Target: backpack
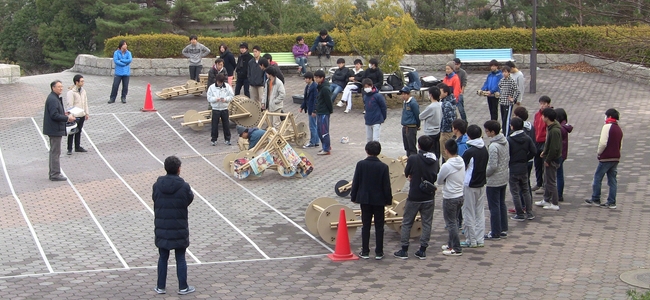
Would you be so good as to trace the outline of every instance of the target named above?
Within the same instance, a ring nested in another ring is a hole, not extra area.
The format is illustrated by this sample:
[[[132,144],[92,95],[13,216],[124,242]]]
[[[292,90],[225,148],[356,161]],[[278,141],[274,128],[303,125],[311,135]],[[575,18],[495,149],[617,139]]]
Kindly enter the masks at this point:
[[[419,78],[419,73],[418,75],[417,71],[412,71],[407,73],[408,82],[409,82],[407,86],[412,90],[416,90],[417,91],[421,89],[421,82]]]
[[[434,76],[425,76],[427,77],[422,77],[420,78],[421,82],[421,87],[430,87],[435,86],[442,82],[441,80],[437,80]]]
[[[388,76],[386,82],[387,83],[391,86],[392,86],[393,90],[401,90],[403,87],[404,86],[401,78],[394,74],[392,74]]]

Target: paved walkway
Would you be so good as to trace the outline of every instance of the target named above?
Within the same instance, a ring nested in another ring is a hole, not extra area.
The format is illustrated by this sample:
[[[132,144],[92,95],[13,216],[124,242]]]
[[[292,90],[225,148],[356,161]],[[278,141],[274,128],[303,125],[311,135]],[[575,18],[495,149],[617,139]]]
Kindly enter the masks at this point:
[[[183,298],[234,299],[362,299],[445,299],[625,299],[625,292],[632,288],[617,277],[625,271],[650,267],[647,243],[650,223],[645,199],[649,184],[645,163],[650,159],[646,129],[650,127],[649,87],[600,74],[569,73],[555,70],[539,70],[537,95],[525,94],[524,105],[534,112],[539,95],[550,95],[554,106],[565,108],[575,129],[570,136],[569,160],[565,164],[566,180],[565,201],[557,213],[538,209],[535,221],[511,222],[507,240],[488,241],[483,249],[467,249],[461,257],[443,257],[438,250],[446,238],[438,194],[431,243],[426,260],[400,260],[388,255],[398,248],[399,235],[388,228],[385,234],[386,259],[333,263],[325,255],[334,248],[308,233],[303,218],[309,201],[327,195],[349,205],[349,199],[336,197],[333,188],[337,180],[351,180],[355,162],[364,158],[365,131],[360,108],[345,115],[339,107],[332,118],[333,155],[315,158],[315,172],[305,179],[287,179],[268,171],[257,181],[237,181],[222,168],[224,155],[237,151],[236,146],[210,146],[209,130],[198,132],[180,126],[180,121],[169,118],[190,109],[203,110],[208,106],[205,98],[189,96],[170,100],[154,100],[158,113],[140,113],[147,83],[151,83],[153,91],[184,83],[185,77],[132,77],[127,104],[107,104],[112,78],[97,76],[85,77],[91,112],[81,144],[90,152],[62,156],[62,168],[70,182],[50,182],[47,178],[47,149],[41,131],[43,105],[51,80],[62,79],[67,87],[74,74],[67,72],[21,78],[20,83],[4,86],[0,99],[0,249],[0,297],[6,299],[134,299],[163,298],[152,291],[156,281],[157,252],[154,244],[151,187],[157,176],[164,174],[161,162],[167,155],[179,155],[183,161],[182,175],[197,192],[190,210],[191,244],[188,254],[189,281],[198,291]],[[621,124],[625,133],[623,160],[619,168],[618,210],[607,210],[582,204],[589,195],[591,181],[597,162],[594,152],[606,108],[615,107],[621,112]],[[469,121],[480,125],[490,117],[484,99],[471,93],[482,85],[484,73],[470,72],[466,104]],[[401,109],[391,109],[382,130],[383,155],[396,157],[403,154],[399,124]],[[287,77],[287,95],[302,93],[303,81],[294,75]],[[174,298],[177,282],[172,267],[168,276],[168,299]],[[284,110],[298,113],[298,105],[287,98]],[[351,237],[354,252],[360,247],[360,231]],[[350,144],[338,143],[342,136],[350,137]],[[297,120],[306,121],[306,116],[300,113]]]

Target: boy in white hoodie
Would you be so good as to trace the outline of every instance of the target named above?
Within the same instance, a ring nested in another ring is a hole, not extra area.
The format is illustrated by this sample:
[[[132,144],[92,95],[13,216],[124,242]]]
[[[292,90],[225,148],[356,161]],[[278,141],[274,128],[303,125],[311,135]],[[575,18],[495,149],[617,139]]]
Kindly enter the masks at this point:
[[[442,166],[438,175],[437,184],[444,185],[442,190],[443,196],[443,215],[449,234],[449,238],[447,244],[442,246],[444,255],[457,256],[462,255],[462,250],[458,233],[458,212],[460,211],[464,201],[463,194],[463,184],[465,176],[465,164],[463,159],[457,155],[458,147],[456,140],[450,139],[445,142],[444,149],[449,158]]]

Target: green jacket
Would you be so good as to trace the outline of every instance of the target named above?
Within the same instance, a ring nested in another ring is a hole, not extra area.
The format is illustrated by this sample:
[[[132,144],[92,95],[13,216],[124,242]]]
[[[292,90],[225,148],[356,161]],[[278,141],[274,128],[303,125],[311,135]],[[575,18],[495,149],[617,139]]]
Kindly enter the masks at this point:
[[[331,92],[329,83],[325,79],[322,84],[318,85],[317,89],[318,93],[316,99],[316,105],[315,112],[319,115],[330,115],[333,111],[333,106],[331,98],[332,92]]]
[[[557,160],[562,154],[562,139],[561,134],[560,125],[556,120],[552,124],[547,126],[547,130],[546,139],[543,152],[545,161],[549,163]]]

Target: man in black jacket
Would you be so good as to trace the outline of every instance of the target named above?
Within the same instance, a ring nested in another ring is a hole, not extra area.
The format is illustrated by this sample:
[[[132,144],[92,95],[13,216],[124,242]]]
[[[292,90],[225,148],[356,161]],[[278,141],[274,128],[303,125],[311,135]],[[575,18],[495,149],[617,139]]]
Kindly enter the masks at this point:
[[[164,165],[167,175],[158,177],[157,181],[153,186],[152,198],[154,203],[155,225],[155,244],[159,251],[157,286],[153,290],[160,294],[165,294],[167,267],[170,251],[174,248],[179,286],[178,294],[184,295],[194,292],[195,288],[187,284],[187,265],[185,257],[186,249],[189,245],[188,207],[194,199],[194,195],[189,184],[180,177],[181,161],[175,156],[170,156],[165,159]]]
[[[249,61],[248,68],[248,79],[250,86],[250,99],[260,102],[264,102],[261,100],[264,91],[265,73],[262,69],[259,64],[261,58],[261,48],[258,46],[253,46],[253,58]]]
[[[332,76],[332,82],[330,86],[332,93],[332,102],[334,102],[337,96],[346,86],[348,82],[350,77],[354,75],[352,71],[349,68],[345,67],[345,61],[343,58],[339,58],[337,61],[338,70],[337,68]]]
[[[530,190],[528,167],[527,168],[528,161],[536,155],[536,147],[533,141],[523,130],[523,120],[517,117],[513,117],[510,122],[512,132],[507,139],[508,141],[510,157],[509,166],[509,185],[515,208],[516,215],[510,218],[517,221],[533,220],[535,218],[532,212],[533,208]],[[525,212],[521,206],[526,208]]]
[[[57,80],[50,83],[51,91],[46,100],[44,109],[43,134],[48,136],[50,141],[49,160],[49,179],[52,181],[64,181],[68,179],[61,175],[60,164],[60,157],[62,136],[66,136],[66,122],[75,122],[75,117],[71,114],[65,112],[61,96],[63,89],[63,85],[61,81]]]
[[[250,85],[248,79],[248,66],[249,62],[253,57],[248,51],[248,45],[245,41],[239,45],[240,50],[240,54],[238,58],[236,67],[235,71],[237,76],[235,90],[235,95],[239,95],[241,91],[242,85],[244,88],[244,94],[248,97],[250,97],[250,90],[249,92]]]
[[[368,78],[372,80],[373,84],[377,89],[377,90],[381,90],[382,85],[384,80],[383,76],[383,72],[379,69],[378,64],[378,60],[373,58],[369,60],[369,65],[368,69],[365,70],[363,74],[363,78]]]
[[[381,151],[381,144],[377,141],[371,141],[366,144],[365,149],[367,154],[367,158],[357,163],[353,177],[351,193],[351,201],[360,204],[362,224],[362,250],[358,257],[369,259],[369,250],[370,228],[374,216],[376,238],[375,259],[379,260],[383,258],[384,213],[384,206],[392,205],[392,195],[389,170],[388,166],[382,162],[377,157]]]
[[[318,86],[317,88],[318,92],[315,109],[312,113],[312,117],[317,117],[317,130],[322,146],[322,150],[317,153],[317,155],[330,155],[331,149],[329,128],[330,120],[330,116],[333,111],[333,104],[331,100],[331,91],[328,83],[325,79],[325,73],[321,70],[317,70],[314,74],[314,79]]]
[[[411,230],[417,213],[420,212],[422,227],[422,233],[420,237],[420,248],[414,255],[420,259],[426,259],[426,251],[430,237],[434,208],[434,202],[435,192],[431,193],[426,192],[421,185],[424,179],[432,184],[437,181],[437,175],[439,171],[439,164],[434,154],[423,149],[431,149],[433,142],[430,136],[424,135],[418,139],[418,146],[419,150],[418,154],[409,156],[404,172],[405,175],[410,181],[408,194],[404,211],[401,232],[401,250],[394,253],[394,256],[403,259],[407,259],[410,235]]]

